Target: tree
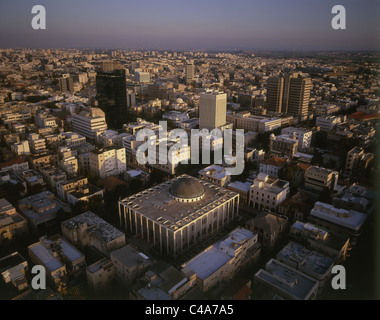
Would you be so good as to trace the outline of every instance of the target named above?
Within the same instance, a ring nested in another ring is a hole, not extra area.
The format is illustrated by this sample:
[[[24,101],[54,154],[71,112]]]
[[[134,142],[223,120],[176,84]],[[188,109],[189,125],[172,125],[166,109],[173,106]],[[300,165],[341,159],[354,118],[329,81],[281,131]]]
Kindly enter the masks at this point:
[[[103,206],[103,197],[100,195],[95,195],[88,199],[88,210],[92,211],[97,212],[101,210],[102,210]]]

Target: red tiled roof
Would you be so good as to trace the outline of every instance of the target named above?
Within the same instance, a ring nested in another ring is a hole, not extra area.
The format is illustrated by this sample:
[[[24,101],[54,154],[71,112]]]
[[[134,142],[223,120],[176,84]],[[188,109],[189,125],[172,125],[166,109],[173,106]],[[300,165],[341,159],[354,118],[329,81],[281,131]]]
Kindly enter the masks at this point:
[[[265,164],[266,165],[270,165],[278,167],[283,167],[285,165],[286,161],[285,159],[275,156],[272,157],[262,161],[261,163]]]
[[[361,111],[360,111],[349,115],[348,118],[361,119],[375,119],[380,117],[380,115],[378,114],[366,114],[365,112]]]
[[[13,159],[12,159],[6,162],[0,163],[0,168],[3,168],[11,166],[15,164],[19,164],[27,162],[20,157],[18,157]]]
[[[252,292],[251,288],[249,288],[246,284],[233,298],[233,300],[248,300],[248,298]]]

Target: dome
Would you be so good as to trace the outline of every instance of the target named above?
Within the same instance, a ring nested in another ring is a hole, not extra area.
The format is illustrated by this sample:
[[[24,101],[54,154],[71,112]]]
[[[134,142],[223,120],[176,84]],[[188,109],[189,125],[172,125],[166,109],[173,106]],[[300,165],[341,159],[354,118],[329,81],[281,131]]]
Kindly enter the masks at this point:
[[[184,177],[177,179],[171,186],[169,191],[174,198],[184,199],[192,199],[197,200],[201,198],[204,194],[205,192],[203,185],[198,181],[194,179],[186,177]]]

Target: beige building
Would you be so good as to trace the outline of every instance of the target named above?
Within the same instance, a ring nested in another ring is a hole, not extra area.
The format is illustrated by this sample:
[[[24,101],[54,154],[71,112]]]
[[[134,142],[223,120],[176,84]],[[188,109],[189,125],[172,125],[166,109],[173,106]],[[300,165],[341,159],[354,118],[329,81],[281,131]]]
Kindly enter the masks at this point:
[[[103,289],[111,285],[115,279],[116,273],[116,269],[112,262],[108,258],[104,258],[98,261],[97,261],[86,268],[86,274],[87,282],[90,288],[96,291]]]
[[[270,77],[267,81],[267,98],[266,102],[265,107],[269,112],[280,113],[282,112],[282,105],[284,86],[284,78],[282,77]]]
[[[305,175],[305,189],[320,192],[324,190],[324,188],[327,188],[333,191],[336,187],[338,182],[339,172],[335,171],[321,167],[316,166],[312,166],[306,170]]]
[[[271,134],[270,139],[270,152],[274,154],[286,156],[292,158],[296,152],[297,152],[299,143],[297,139],[296,139],[294,135],[288,135],[282,134],[278,136]]]
[[[80,187],[88,184],[88,179],[86,178],[74,178],[76,179],[67,180],[57,184],[57,194],[60,199],[66,202],[67,202],[67,193]]]
[[[116,270],[116,278],[126,285],[129,286],[133,284],[138,277],[142,276],[147,269],[151,266],[151,261],[148,257],[131,246],[127,245],[111,252],[110,254],[110,258]]]
[[[119,201],[119,215],[121,227],[133,234],[140,234],[142,238],[162,253],[166,253],[174,256],[205,240],[219,231],[238,217],[239,194],[187,175],[176,178]]]
[[[258,177],[254,181],[254,182],[250,188],[249,204],[255,208],[260,210],[265,209],[276,211],[278,206],[287,198],[290,192],[289,183],[288,181],[282,180],[275,178],[263,173],[259,173]]]
[[[126,153],[125,148],[114,148],[110,147],[104,149],[94,150],[89,153],[90,171],[100,178],[103,179],[112,176],[117,175],[126,171]]]
[[[226,124],[226,113],[227,99],[227,95],[228,94],[216,91],[211,92],[200,93],[199,117],[200,119],[199,128],[201,129],[205,128],[210,131],[216,128],[220,128]]]
[[[234,129],[244,129],[244,131],[250,131],[262,133],[272,131],[282,126],[283,120],[277,117],[271,118],[257,115],[253,115],[248,112],[243,112],[235,114],[228,114],[226,117],[227,121],[233,124]]]
[[[16,211],[15,207],[12,206],[6,199],[2,198],[0,201],[0,245],[4,243],[8,242],[20,237],[26,236],[28,233],[28,225],[27,220]]]

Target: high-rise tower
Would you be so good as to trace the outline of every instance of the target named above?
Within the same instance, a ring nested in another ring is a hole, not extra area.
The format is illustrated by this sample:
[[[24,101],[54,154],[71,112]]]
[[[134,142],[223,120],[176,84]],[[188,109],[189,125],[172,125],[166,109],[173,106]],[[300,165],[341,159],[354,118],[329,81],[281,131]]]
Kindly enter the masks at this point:
[[[102,62],[100,70],[97,73],[96,82],[98,106],[104,111],[106,117],[106,121],[109,127],[115,129],[120,128],[127,119],[127,109],[126,86],[125,69],[119,64],[112,61]]]

